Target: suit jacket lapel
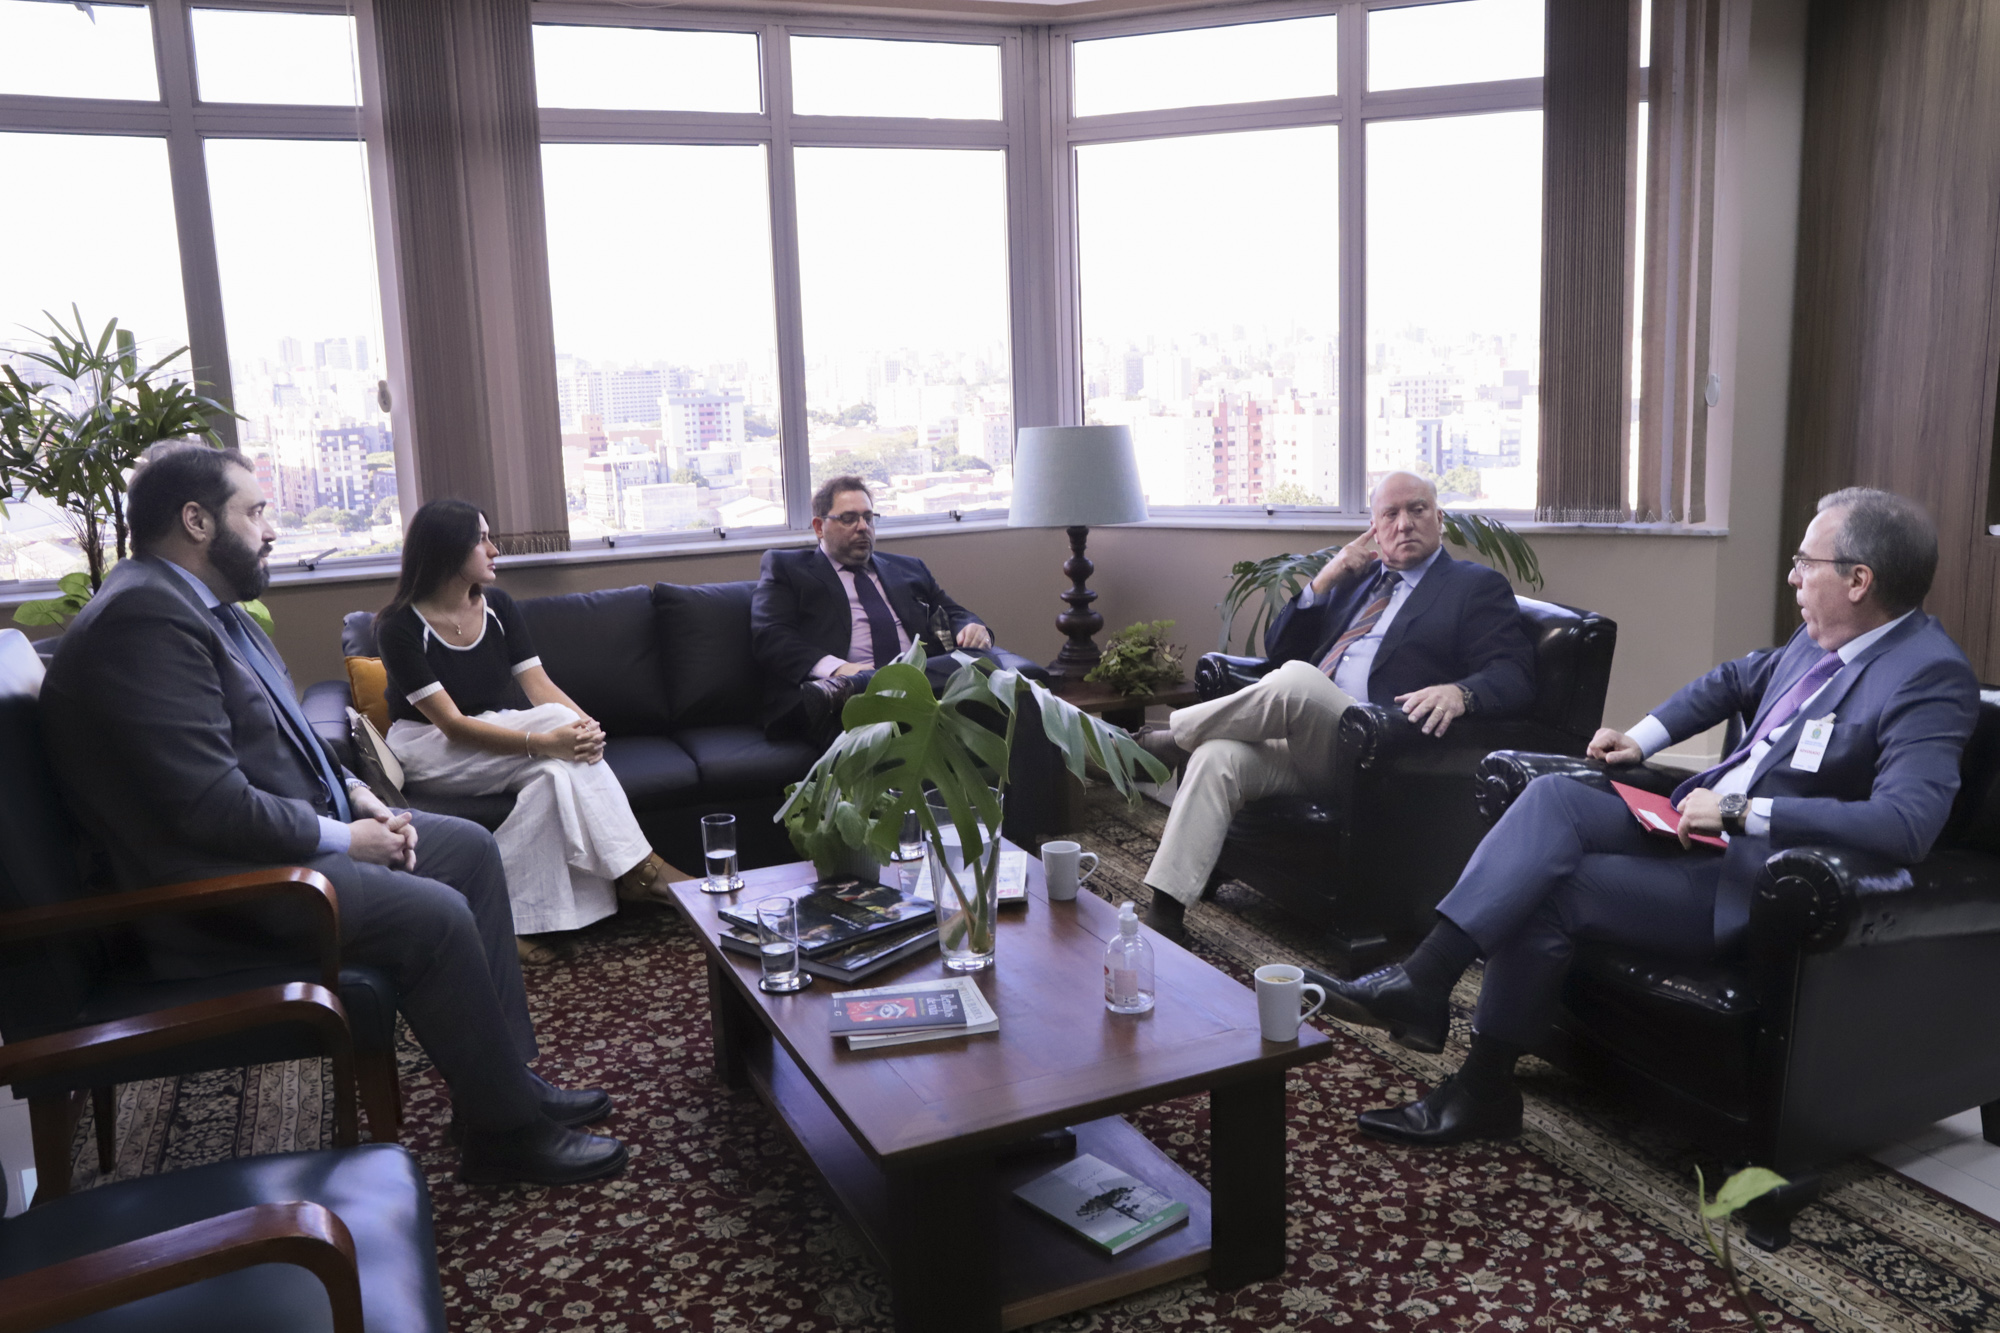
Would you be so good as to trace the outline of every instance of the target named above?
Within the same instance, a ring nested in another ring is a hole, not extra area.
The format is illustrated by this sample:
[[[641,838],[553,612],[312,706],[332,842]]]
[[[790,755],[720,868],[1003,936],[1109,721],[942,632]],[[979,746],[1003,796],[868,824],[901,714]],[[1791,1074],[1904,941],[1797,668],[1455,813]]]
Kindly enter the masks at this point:
[[[845,659],[851,649],[852,631],[851,610],[847,592],[833,563],[816,544],[807,551],[807,575],[821,583],[830,599],[829,608],[838,611],[828,629],[831,655]]]
[[[877,557],[873,566],[885,589],[890,607],[913,640],[920,639],[928,627],[927,617],[916,596],[914,578],[891,562]]]
[[[1405,634],[1418,616],[1426,611],[1442,594],[1442,585],[1452,576],[1445,567],[1453,563],[1452,558],[1440,551],[1436,559],[1415,587],[1409,592],[1384,635],[1371,667],[1371,676],[1396,650]]]
[[[1835,711],[1870,663],[1929,618],[1919,611],[1868,648],[1852,662],[1844,664],[1816,696],[1808,701],[1810,708],[1802,707],[1783,737],[1769,749],[1753,773],[1751,780],[1752,785],[1781,760],[1794,752],[1802,730],[1796,723],[1809,714],[1822,718]],[[1769,696],[1773,701],[1784,692],[1774,687]],[[1789,681],[1796,681],[1798,674],[1792,674]]]

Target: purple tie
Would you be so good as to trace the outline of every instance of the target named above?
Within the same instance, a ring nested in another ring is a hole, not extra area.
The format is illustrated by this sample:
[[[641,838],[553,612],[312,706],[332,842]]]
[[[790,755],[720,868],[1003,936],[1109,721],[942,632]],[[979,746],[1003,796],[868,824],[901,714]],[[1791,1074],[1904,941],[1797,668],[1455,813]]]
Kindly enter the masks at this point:
[[[865,563],[843,566],[852,576],[857,598],[870,628],[874,667],[879,668],[896,660],[901,651],[896,618],[870,575],[870,566]]]
[[[1770,733],[1789,722],[1805,703],[1834,676],[1843,664],[1837,653],[1828,651],[1771,707],[1760,729],[1719,764],[1685,781],[1675,789],[1672,799],[1676,805],[1689,793],[1696,789],[1710,786],[1712,782],[1744,760],[1757,744],[1767,739]]]

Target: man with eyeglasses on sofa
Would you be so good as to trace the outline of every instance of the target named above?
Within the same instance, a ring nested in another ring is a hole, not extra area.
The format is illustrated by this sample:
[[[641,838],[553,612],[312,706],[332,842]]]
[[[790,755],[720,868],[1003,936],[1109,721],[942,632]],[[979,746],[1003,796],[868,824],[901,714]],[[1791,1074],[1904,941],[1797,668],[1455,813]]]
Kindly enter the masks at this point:
[[[829,478],[813,496],[813,529],[819,543],[805,550],[769,550],[764,555],[752,610],[753,651],[766,673],[765,725],[772,740],[804,737],[819,747],[830,743],[839,730],[844,700],[864,690],[875,669],[896,659],[920,638],[925,642],[933,684],[940,685],[959,665],[941,650],[990,651],[994,642],[986,624],[944,592],[922,560],[876,550],[877,517],[866,478],[850,474]]]

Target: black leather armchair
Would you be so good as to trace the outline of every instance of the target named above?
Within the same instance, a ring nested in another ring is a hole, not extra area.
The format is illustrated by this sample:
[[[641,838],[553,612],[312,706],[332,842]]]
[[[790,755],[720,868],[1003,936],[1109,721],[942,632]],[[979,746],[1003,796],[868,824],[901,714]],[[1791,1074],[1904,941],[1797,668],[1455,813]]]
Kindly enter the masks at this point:
[[[55,1198],[67,1191],[75,1095],[94,1093],[99,1157],[108,1169],[113,1139],[113,1088],[121,1082],[330,1054],[334,1059],[340,1142],[354,1142],[356,1078],[376,1139],[394,1138],[401,1114],[394,1057],[395,1001],[385,976],[373,969],[340,966],[337,901],[330,883],[312,870],[286,867],[123,893],[97,892],[82,873],[80,847],[42,750],[36,672],[8,675],[0,695],[0,938],[0,1057],[16,1094],[29,1102],[40,1198]],[[245,909],[297,913],[317,954],[292,964],[166,982],[151,978],[127,930],[148,918]],[[20,1044],[38,1040],[66,1050],[99,1052],[85,1076],[64,1073],[61,1063],[23,1062]]]
[[[1925,862],[1904,867],[1836,847],[1800,846],[1772,855],[1758,884],[1743,953],[1714,963],[1690,966],[1633,949],[1581,944],[1567,979],[1555,1030],[1542,1054],[1559,1066],[1612,1089],[1722,1162],[1764,1165],[1797,1182],[1749,1218],[1751,1239],[1769,1249],[1786,1241],[1790,1217],[1817,1193],[1817,1171],[1847,1155],[1901,1139],[1972,1106],[1982,1106],[1988,1140],[2000,1138],[2000,758],[2000,691],[1987,691],[1961,766],[1963,784],[1947,827]],[[1641,765],[1611,769],[1574,758],[1501,752],[1481,763],[1478,802],[1485,819],[1496,820],[1534,777],[1552,772],[1597,785],[1616,779],[1664,793],[1686,775]]]
[[[1448,892],[1484,832],[1473,798],[1473,777],[1482,759],[1495,748],[1526,748],[1581,755],[1601,721],[1616,638],[1616,624],[1605,616],[1520,596],[1521,617],[1535,649],[1536,695],[1529,712],[1515,719],[1460,718],[1442,740],[1425,736],[1399,712],[1364,702],[1343,715],[1335,762],[1319,792],[1252,802],[1234,820],[1210,886],[1240,879],[1309,923],[1326,925],[1339,965],[1349,972],[1372,969],[1429,926],[1435,904]],[[1195,675],[1196,690],[1205,701],[1242,689],[1275,667],[1271,661],[1212,653],[1200,658]]]

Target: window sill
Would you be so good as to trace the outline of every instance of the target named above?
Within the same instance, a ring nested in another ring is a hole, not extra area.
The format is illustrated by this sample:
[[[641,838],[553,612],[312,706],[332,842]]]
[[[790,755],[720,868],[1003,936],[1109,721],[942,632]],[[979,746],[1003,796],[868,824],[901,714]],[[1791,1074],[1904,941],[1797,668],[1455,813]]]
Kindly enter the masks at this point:
[[[587,549],[501,557],[503,570],[550,566],[648,563],[745,550],[757,551],[810,545],[810,532],[763,530],[741,536],[687,540],[632,538],[615,547],[605,547],[594,537]],[[1358,516],[1280,511],[1272,515],[1254,509],[1240,514],[1166,513],[1124,527],[1171,530],[1251,530],[1359,533],[1368,525]],[[1607,535],[1709,539],[1729,536],[1727,528],[1635,523],[1611,524],[1551,523],[1507,519],[1509,526],[1526,535]],[[271,583],[276,588],[395,580],[401,567],[397,560],[367,559],[310,569],[273,569]],[[897,523],[882,529],[883,540],[1003,530],[1009,527],[1005,517],[979,517],[958,521]],[[0,585],[0,610],[57,594],[54,581]]]

